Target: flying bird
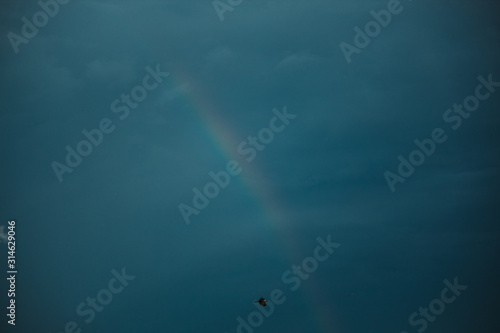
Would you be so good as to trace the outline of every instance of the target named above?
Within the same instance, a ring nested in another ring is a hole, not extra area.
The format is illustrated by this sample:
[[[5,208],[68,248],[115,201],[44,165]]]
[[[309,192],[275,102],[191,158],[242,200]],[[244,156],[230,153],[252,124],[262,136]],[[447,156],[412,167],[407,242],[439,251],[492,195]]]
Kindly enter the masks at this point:
[[[259,303],[261,306],[266,306],[266,302],[268,302],[267,300],[262,297],[258,300],[253,302]]]

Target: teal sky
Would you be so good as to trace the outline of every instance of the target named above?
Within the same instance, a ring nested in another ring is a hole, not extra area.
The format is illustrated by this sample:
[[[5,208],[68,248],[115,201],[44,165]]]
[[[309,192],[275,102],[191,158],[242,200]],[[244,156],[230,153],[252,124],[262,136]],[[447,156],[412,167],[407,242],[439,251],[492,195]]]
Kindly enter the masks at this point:
[[[257,1],[166,0],[136,1],[3,1],[0,7],[2,41],[0,45],[0,266],[7,277],[7,221],[16,220],[16,326],[7,324],[8,280],[0,282],[1,332],[64,332],[66,326],[76,332],[237,332],[240,322],[262,317],[262,324],[239,329],[239,333],[291,332],[335,333],[497,332],[500,228],[499,190],[500,60],[499,4],[495,1],[368,0],[364,1],[291,0]],[[432,319],[418,312],[431,305],[446,308]],[[456,280],[468,288],[454,294],[448,285]],[[260,308],[252,302],[264,296],[270,307]],[[251,313],[273,309],[269,316]]]

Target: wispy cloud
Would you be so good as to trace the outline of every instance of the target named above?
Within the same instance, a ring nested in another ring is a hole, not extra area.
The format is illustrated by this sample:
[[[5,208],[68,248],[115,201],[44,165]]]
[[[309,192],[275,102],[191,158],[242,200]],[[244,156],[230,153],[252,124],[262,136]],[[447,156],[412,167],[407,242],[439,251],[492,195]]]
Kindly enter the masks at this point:
[[[276,67],[278,69],[288,69],[288,68],[300,66],[305,64],[318,63],[321,59],[317,56],[313,55],[309,53],[295,53],[285,57]]]

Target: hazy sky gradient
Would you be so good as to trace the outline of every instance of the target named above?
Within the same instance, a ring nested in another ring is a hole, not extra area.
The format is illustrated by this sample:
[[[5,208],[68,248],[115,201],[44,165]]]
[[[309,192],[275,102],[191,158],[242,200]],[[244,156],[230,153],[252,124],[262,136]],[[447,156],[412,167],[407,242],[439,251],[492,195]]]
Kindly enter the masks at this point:
[[[41,9],[37,1],[3,2],[1,6],[0,137],[1,166],[0,227],[16,219],[16,328],[6,324],[7,282],[1,283],[1,332],[63,332],[67,321],[76,321],[83,332],[236,332],[238,315],[245,318],[256,309],[252,301],[279,288],[287,298],[254,332],[381,333],[418,332],[407,320],[412,313],[439,297],[447,279],[469,286],[425,331],[430,332],[498,332],[500,208],[498,204],[500,178],[499,129],[500,86],[455,130],[442,118],[445,111],[474,93],[481,76],[500,83],[499,4],[495,1],[400,1],[401,10],[348,64],[338,44],[344,42],[354,45],[355,29],[374,19],[369,11],[386,9],[388,1],[311,0],[244,1],[220,19],[210,0],[172,1],[97,1],[73,0],[59,7],[58,11],[17,54],[7,36],[11,32],[20,35],[24,16],[29,20]],[[442,128],[447,138],[404,183],[397,183],[393,193],[384,178],[385,171],[397,173],[399,154],[406,158],[417,147],[413,140],[429,138],[434,128]],[[208,173],[223,171],[230,160],[237,160],[242,172],[230,178],[230,182],[187,226],[177,206],[182,203],[193,206],[193,190],[213,181]],[[76,149],[78,143],[106,117],[115,127],[60,183],[51,165],[55,161],[66,165],[66,145]],[[293,292],[281,275],[314,253],[318,237],[328,237],[341,245]],[[78,305],[100,292],[123,267],[135,278],[89,323],[75,312]],[[274,109],[296,115],[249,163],[237,146],[270,125]],[[143,83],[149,67],[170,73],[122,120],[111,104]],[[0,235],[2,268],[6,271],[7,247]]]

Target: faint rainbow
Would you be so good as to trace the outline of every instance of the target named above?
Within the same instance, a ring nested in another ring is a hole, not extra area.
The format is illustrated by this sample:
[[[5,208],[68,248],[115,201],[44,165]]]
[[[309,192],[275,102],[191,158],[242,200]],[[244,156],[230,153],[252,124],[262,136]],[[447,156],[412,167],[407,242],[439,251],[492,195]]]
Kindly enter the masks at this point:
[[[259,155],[253,161],[247,162],[237,151],[238,144],[252,133],[236,134],[228,123],[222,118],[218,109],[207,95],[203,89],[198,85],[196,80],[184,71],[175,70],[170,72],[176,86],[189,85],[189,89],[183,92],[190,109],[198,119],[199,123],[204,130],[207,138],[215,148],[225,159],[238,161],[246,177],[237,176],[248,191],[252,199],[259,207],[264,217],[277,232],[289,234],[286,225],[286,209],[283,203],[270,186],[262,182],[258,185],[246,180],[249,179],[256,179],[256,176],[261,173],[259,167]],[[269,119],[274,115],[269,111]],[[267,126],[266,122],[264,122],[261,128]],[[256,133],[260,128],[256,128],[254,133]],[[272,142],[268,144],[272,146]]]
[[[224,123],[218,113],[217,108],[211,100],[187,71],[179,69],[182,67],[164,69],[162,66],[162,70],[166,70],[170,73],[175,87],[180,87],[186,83],[192,88],[186,92],[186,100],[191,109],[200,121],[208,138],[216,149],[228,160],[235,160],[239,162],[243,160],[241,156],[237,154],[237,146],[242,139],[235,135],[229,126]],[[270,186],[263,184],[259,186],[245,180],[245,177],[239,176],[240,180],[250,192],[252,198],[261,210],[264,219],[274,231],[281,244],[288,262],[297,263],[308,255],[312,249],[301,249],[293,242],[294,236],[291,230],[287,227],[288,215],[286,206]],[[324,333],[330,333],[335,326],[332,315],[322,305],[321,290],[316,286],[308,286],[307,281],[302,281],[300,292],[312,306],[317,320],[319,332]],[[130,41],[135,41],[137,48],[142,49],[156,59],[163,59],[162,53],[156,46],[144,48],[145,39],[134,30],[123,27],[123,31],[129,31]],[[240,163],[244,173],[248,174],[248,179],[256,179],[259,172],[258,155],[253,162],[247,163]],[[287,291],[287,297],[291,294]],[[261,129],[256,127],[256,131]]]
[[[260,208],[262,217],[273,230],[283,249],[283,254],[289,262],[296,263],[309,255],[308,251],[312,251],[314,249],[302,249],[294,243],[294,236],[291,228],[287,228],[288,211],[285,205],[271,186],[261,182],[258,186],[246,179],[258,179],[259,170],[258,154],[252,162],[247,162],[237,152],[237,146],[248,135],[253,134],[236,135],[229,124],[225,123],[217,109],[218,109],[193,77],[185,71],[175,70],[170,70],[172,80],[176,86],[189,85],[189,89],[183,92],[186,101],[204,129],[205,134],[212,144],[225,159],[238,161],[243,171],[248,177],[237,176],[248,191],[254,203]],[[322,307],[323,300],[321,294],[321,290],[315,286],[308,286],[307,281],[302,281],[300,294],[307,299],[308,304],[312,305],[319,332],[325,333],[330,332],[335,325],[333,321],[332,314]],[[264,122],[260,128],[256,128],[254,134],[268,124]],[[271,111],[268,117],[272,117]]]

